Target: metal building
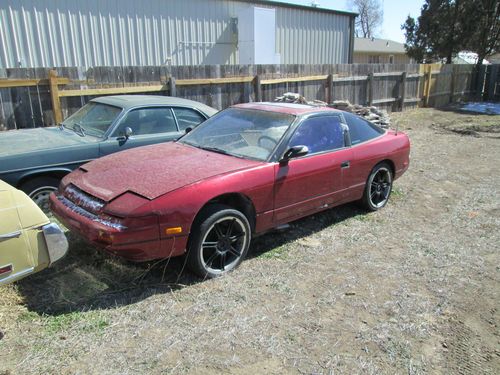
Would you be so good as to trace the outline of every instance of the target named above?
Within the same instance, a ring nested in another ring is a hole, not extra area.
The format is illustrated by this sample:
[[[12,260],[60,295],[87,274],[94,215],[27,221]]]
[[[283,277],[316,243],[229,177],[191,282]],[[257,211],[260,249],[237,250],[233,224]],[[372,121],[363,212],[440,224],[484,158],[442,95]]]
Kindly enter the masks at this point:
[[[354,13],[304,6],[286,4],[274,1],[214,0],[89,0],[82,1],[66,0],[0,0],[0,68],[29,67],[159,65],[242,64],[328,64],[352,62],[354,36]]]

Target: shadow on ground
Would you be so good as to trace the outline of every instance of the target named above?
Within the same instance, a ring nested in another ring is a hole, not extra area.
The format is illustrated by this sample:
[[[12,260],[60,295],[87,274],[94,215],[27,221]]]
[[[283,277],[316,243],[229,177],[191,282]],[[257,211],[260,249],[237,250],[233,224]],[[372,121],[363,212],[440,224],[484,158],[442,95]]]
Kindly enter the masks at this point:
[[[58,315],[74,311],[83,311],[112,308],[137,302],[159,293],[166,293],[203,281],[193,275],[186,269],[184,256],[150,263],[134,264],[109,256],[69,233],[70,251],[66,257],[52,267],[21,281],[17,285],[28,309],[39,314]],[[367,214],[355,205],[348,204],[293,222],[288,230],[281,231],[273,231],[252,239],[251,251],[247,258],[258,257],[278,247],[300,238],[307,236],[352,217]]]

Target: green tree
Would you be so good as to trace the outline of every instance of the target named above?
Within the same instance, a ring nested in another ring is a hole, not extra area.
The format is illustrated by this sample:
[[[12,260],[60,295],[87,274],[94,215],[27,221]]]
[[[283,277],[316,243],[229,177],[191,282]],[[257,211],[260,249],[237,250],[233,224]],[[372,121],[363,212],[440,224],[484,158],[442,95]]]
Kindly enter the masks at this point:
[[[493,53],[500,51],[500,0],[480,0],[472,1],[465,1],[463,13],[461,15],[462,34],[465,38],[464,49],[474,52],[478,55],[477,65],[481,65],[485,57]]]
[[[453,56],[464,48],[464,41],[461,22],[465,21],[463,16],[465,7],[464,4],[469,0],[426,0],[421,9],[421,15],[416,20],[409,15],[402,28],[405,32],[406,40],[405,47],[409,56],[420,62],[446,59],[446,63],[451,63]]]
[[[420,62],[446,59],[446,63],[451,63],[452,57],[461,51],[468,51],[475,52],[478,56],[478,65],[482,64],[485,57],[492,53],[500,51],[500,0],[426,0],[421,10],[421,14],[417,20],[409,16],[401,28],[405,31],[406,41],[405,46],[408,54]]]

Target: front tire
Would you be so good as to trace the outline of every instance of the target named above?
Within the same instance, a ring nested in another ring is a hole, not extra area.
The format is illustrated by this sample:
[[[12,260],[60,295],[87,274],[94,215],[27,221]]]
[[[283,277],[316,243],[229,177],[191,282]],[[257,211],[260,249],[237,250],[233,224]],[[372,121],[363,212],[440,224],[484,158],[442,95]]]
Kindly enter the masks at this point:
[[[212,278],[220,276],[238,267],[247,254],[251,238],[251,229],[247,218],[241,212],[224,205],[213,205],[206,208],[200,215],[199,219],[194,223],[189,241],[188,260],[188,265],[192,272],[203,278]]]
[[[24,192],[41,208],[44,213],[50,212],[49,205],[49,197],[52,192],[57,190],[61,180],[54,177],[46,176],[41,176],[32,179],[21,185],[20,189]]]
[[[387,204],[392,188],[392,183],[393,179],[391,167],[386,163],[380,163],[374,167],[368,178],[365,188],[362,200],[362,203],[365,208],[371,211],[376,211],[382,208]]]

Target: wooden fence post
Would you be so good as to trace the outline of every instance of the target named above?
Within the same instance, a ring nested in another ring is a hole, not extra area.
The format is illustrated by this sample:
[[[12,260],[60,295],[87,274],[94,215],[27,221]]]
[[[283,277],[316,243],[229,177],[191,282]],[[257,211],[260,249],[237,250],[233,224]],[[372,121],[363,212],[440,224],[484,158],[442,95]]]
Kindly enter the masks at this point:
[[[407,73],[408,72],[404,71],[401,76],[400,96],[400,111],[402,111],[404,110],[404,106],[406,94],[406,83]]]
[[[481,65],[477,71],[476,80],[476,99],[482,101],[484,98],[484,91],[485,84],[484,86],[485,81],[486,71],[486,65]]]
[[[373,72],[370,72],[367,77],[367,98],[368,106],[372,106],[373,102],[373,81],[374,77]]]
[[[430,94],[431,89],[432,69],[432,65],[430,64],[426,66],[427,70],[425,74],[424,94],[424,106],[427,107],[429,106]]]
[[[57,125],[63,121],[63,117],[60,102],[58,84],[58,78],[56,70],[49,70],[49,86],[51,98],[52,109],[54,117],[55,123]]]
[[[455,80],[456,78],[458,65],[456,65],[454,64],[452,69],[450,87],[450,103],[452,103],[454,102],[455,84]]]
[[[332,104],[333,102],[333,75],[331,74],[329,74],[327,78],[327,102],[328,104]]]
[[[176,95],[177,97],[176,88],[176,82],[175,77],[170,76],[168,83],[169,87],[169,96],[175,97]]]
[[[259,75],[256,75],[254,79],[254,87],[255,97],[255,101],[258,102],[262,101],[262,93],[261,80]]]
[[[498,64],[490,65],[487,66],[488,72],[488,76],[487,74],[488,80],[485,86],[485,90],[487,93],[487,99],[492,101],[495,97],[495,92],[496,88],[497,78],[499,74],[499,67],[500,66]]]

